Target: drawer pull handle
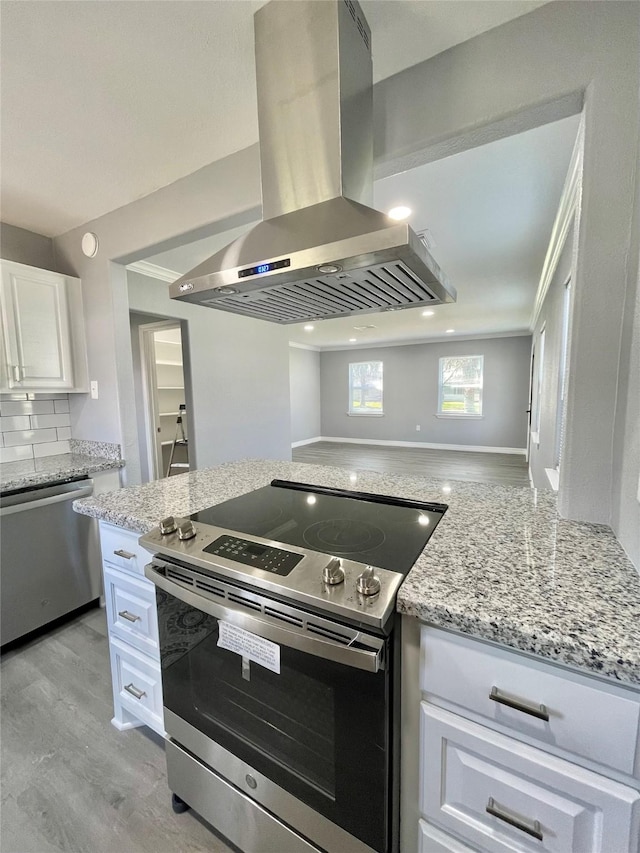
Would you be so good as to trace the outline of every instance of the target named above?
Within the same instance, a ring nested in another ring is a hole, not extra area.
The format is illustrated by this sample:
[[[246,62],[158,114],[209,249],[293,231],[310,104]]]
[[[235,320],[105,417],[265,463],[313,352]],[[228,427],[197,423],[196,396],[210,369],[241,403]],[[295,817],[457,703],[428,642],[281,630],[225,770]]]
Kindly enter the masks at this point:
[[[489,698],[494,701],[522,712],[530,715],[547,722],[549,721],[549,712],[544,704],[536,705],[532,703],[524,702],[514,698],[508,697],[500,693],[498,688],[493,685]]]
[[[133,695],[136,699],[140,700],[147,695],[145,691],[140,690],[139,688],[135,687],[133,683],[124,686],[124,690]]]
[[[544,840],[540,822],[536,820],[531,821],[518,815],[495,803],[494,799],[490,797],[486,808],[486,812],[495,817],[520,830],[534,837],[540,841]]]
[[[113,551],[114,555],[121,557],[128,560],[135,558],[135,554],[127,551],[123,549],[118,549]]]
[[[124,611],[119,611],[118,615],[123,618],[130,622],[134,623],[141,620],[141,617],[135,614],[133,614],[126,610],[122,610]]]

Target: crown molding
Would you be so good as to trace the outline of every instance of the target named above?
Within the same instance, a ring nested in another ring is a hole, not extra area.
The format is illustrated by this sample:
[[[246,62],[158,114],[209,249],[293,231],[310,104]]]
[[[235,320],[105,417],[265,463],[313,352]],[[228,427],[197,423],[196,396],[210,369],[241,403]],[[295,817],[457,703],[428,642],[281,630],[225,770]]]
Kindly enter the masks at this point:
[[[530,331],[534,330],[551,284],[575,214],[578,208],[582,184],[583,155],[584,143],[584,112],[581,119],[568,170],[555,219],[535,298],[533,310],[530,322]]]
[[[307,350],[311,351],[320,352],[321,348],[320,347],[291,341],[289,341],[289,347]]]
[[[347,345],[343,344],[325,345],[320,348],[322,352],[337,351],[371,350],[391,347],[410,346],[418,346],[430,344],[449,343],[467,341],[517,337],[530,337],[531,333],[528,327],[504,332],[468,334],[462,333],[454,335],[439,335],[427,338],[423,337],[419,338],[401,339],[386,341]]]
[[[161,280],[170,283],[175,281],[182,276],[182,273],[171,270],[144,260],[127,265],[126,269],[143,275]]]

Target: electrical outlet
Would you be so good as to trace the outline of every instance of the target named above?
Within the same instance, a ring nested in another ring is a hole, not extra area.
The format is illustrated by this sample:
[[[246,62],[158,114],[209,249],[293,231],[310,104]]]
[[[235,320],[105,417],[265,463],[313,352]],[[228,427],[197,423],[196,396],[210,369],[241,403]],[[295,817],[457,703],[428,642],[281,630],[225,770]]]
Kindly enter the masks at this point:
[[[416,425],[416,431],[420,431],[421,429],[421,425],[417,424],[419,425]]]
[[[90,382],[90,393],[91,399],[98,399],[99,395],[98,390],[98,383],[95,379]]]

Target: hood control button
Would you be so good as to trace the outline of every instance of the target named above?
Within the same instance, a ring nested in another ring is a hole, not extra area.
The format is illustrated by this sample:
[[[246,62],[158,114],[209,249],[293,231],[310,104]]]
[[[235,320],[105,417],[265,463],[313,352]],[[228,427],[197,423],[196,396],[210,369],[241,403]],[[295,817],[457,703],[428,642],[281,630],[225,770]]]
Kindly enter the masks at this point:
[[[375,574],[374,566],[367,566],[360,576],[357,579],[356,586],[359,593],[366,596],[370,596],[379,593],[381,586],[379,578]]]
[[[326,584],[331,585],[336,585],[342,583],[344,580],[345,575],[341,565],[341,562],[339,558],[332,558],[323,570],[323,579]]]

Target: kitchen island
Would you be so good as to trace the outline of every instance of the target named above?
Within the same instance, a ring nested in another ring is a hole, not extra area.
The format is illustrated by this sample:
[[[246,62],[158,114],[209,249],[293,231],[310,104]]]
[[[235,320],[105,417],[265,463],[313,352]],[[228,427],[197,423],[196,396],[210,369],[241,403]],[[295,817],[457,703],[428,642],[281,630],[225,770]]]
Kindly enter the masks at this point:
[[[112,492],[75,502],[76,511],[141,534],[149,531],[168,515],[185,516],[264,486],[274,478],[449,504],[449,509],[401,587],[398,597],[398,611],[435,625],[468,634],[619,681],[640,685],[640,577],[607,526],[563,520],[557,514],[555,493],[494,485],[404,477],[279,461],[244,460]]]
[[[401,618],[401,709],[400,832],[401,853],[456,853],[523,849],[528,837],[557,840],[556,848],[577,853],[637,853],[640,831],[640,577],[608,527],[559,519],[555,493],[524,488],[388,475],[290,462],[245,460],[77,501],[74,509],[100,520],[115,708],[114,725],[120,730],[144,723],[163,734],[163,703],[154,589],[143,573],[150,556],[136,540],[167,516],[183,517],[266,486],[275,479],[450,505],[399,590],[396,603]],[[224,834],[233,835],[222,814],[208,812],[212,800],[199,794],[208,779],[190,780],[181,795]],[[243,786],[244,770],[234,784]]]

